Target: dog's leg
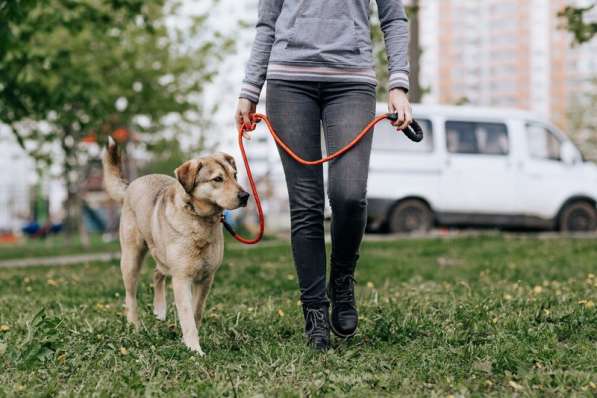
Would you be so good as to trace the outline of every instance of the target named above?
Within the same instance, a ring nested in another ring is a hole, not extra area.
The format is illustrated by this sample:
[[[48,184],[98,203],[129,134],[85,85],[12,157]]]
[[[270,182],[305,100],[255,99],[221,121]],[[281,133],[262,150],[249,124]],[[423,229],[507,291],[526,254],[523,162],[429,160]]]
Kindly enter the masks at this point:
[[[213,274],[211,276],[201,281],[194,284],[193,289],[193,297],[195,320],[198,328],[200,327],[202,320],[203,313],[205,306],[206,299],[208,295],[210,289],[213,282]]]
[[[126,293],[125,302],[127,313],[127,320],[137,328],[141,325],[139,323],[136,294],[138,277],[145,253],[144,247],[130,247],[122,247],[121,264],[121,270]]]
[[[200,346],[198,334],[193,311],[192,282],[189,278],[183,277],[173,276],[172,280],[172,284],[177,311],[183,335],[183,341],[188,348],[198,353],[202,356],[205,355]]]
[[[126,293],[125,302],[127,313],[127,320],[138,328],[139,322],[136,297],[137,283],[139,273],[147,248],[147,247],[137,227],[134,219],[134,215],[129,207],[125,204],[122,211],[120,227],[121,257],[121,270]]]
[[[158,320],[166,320],[167,309],[166,290],[165,282],[166,277],[163,273],[156,269],[154,272],[154,313]]]

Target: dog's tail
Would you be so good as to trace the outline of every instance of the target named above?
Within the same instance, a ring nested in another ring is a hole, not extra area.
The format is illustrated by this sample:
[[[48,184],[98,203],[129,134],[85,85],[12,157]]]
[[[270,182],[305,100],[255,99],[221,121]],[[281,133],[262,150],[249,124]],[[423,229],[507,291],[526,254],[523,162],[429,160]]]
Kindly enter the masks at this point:
[[[128,183],[121,177],[121,157],[118,151],[117,145],[111,136],[110,138],[109,136],[107,145],[102,154],[103,174],[105,188],[111,198],[120,203],[122,203],[124,199],[125,193]]]

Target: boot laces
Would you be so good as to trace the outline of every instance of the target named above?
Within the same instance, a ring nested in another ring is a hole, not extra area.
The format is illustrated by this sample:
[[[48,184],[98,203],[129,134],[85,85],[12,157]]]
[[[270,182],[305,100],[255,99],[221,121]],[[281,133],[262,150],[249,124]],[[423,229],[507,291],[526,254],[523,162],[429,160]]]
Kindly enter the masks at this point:
[[[348,274],[334,279],[334,283],[335,287],[334,292],[334,301],[338,303],[344,302],[348,303],[352,303],[354,300],[354,284],[356,283],[356,279],[352,275]]]
[[[307,323],[311,325],[310,329],[306,330],[308,335],[314,337],[326,337],[325,326],[325,319],[324,314],[322,310],[317,308],[307,308],[306,313]]]

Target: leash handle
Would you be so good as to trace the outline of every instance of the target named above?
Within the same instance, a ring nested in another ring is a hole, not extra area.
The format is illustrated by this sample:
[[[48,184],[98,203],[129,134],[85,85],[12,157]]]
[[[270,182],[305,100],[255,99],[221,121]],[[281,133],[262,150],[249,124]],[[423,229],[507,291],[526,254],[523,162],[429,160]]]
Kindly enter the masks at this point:
[[[221,220],[226,230],[238,241],[245,244],[253,244],[257,243],[262,239],[265,228],[265,221],[260,199],[253,177],[244,145],[244,132],[252,131],[256,129],[256,124],[263,121],[277,145],[283,149],[288,155],[300,164],[308,166],[319,165],[341,156],[352,148],[367,134],[373,131],[373,127],[380,122],[387,119],[394,121],[398,120],[398,114],[382,114],[377,116],[366,125],[357,135],[354,139],[345,146],[337,151],[329,155],[317,160],[307,160],[300,157],[278,136],[269,119],[266,115],[256,113],[251,116],[251,122],[249,125],[241,124],[238,130],[238,143],[241,153],[247,176],[257,209],[259,221],[259,230],[256,236],[252,239],[243,237],[236,233],[230,225],[222,218]],[[408,128],[402,130],[407,137],[417,143],[423,139],[423,131],[419,124],[414,119]]]
[[[411,140],[415,142],[420,142],[424,138],[424,134],[422,129],[418,122],[413,119],[411,123],[406,128],[402,130],[407,137]],[[394,122],[398,120],[398,113],[388,113],[387,116],[388,120]]]

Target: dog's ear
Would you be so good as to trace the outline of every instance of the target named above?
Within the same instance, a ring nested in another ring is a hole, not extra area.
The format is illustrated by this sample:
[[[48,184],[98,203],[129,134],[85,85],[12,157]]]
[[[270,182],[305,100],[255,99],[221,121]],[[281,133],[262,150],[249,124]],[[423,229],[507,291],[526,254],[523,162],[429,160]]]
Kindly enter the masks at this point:
[[[202,166],[202,161],[195,159],[185,162],[175,170],[176,177],[187,193],[191,193],[196,184],[196,179],[199,172]]]
[[[231,165],[234,170],[237,171],[237,169],[234,157],[226,153],[222,152],[219,153],[219,154],[227,163]]]

